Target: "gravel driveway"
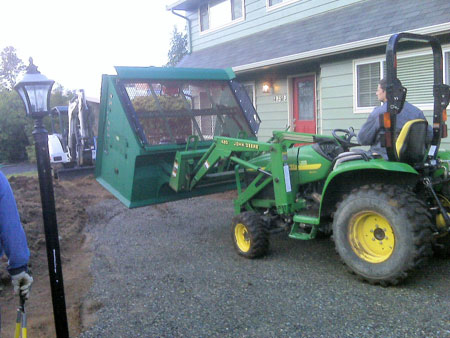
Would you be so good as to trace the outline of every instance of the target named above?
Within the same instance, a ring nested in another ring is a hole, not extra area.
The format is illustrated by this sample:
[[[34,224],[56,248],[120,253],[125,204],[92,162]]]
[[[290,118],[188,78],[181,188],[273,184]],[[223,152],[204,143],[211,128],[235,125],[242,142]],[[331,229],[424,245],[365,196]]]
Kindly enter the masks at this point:
[[[237,255],[232,246],[229,226],[233,213],[231,200],[224,200],[215,195],[129,210],[115,200],[107,200],[89,210],[91,221],[88,230],[92,236],[95,255],[92,266],[94,284],[87,299],[100,304],[95,325],[80,336],[87,337],[450,337],[450,260],[434,259],[400,286],[385,288],[360,282],[346,271],[341,264],[330,239],[321,239],[310,241],[295,241],[282,234],[272,235],[270,254],[264,259],[248,260]]]

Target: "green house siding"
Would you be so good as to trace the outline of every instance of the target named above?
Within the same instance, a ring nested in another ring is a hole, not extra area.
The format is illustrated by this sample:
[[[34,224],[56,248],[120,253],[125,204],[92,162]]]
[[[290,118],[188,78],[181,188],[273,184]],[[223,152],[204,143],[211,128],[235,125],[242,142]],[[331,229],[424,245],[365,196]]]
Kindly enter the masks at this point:
[[[215,30],[200,32],[200,27],[198,17],[198,10],[186,14],[191,21],[192,49],[193,52],[225,42],[236,39],[278,26],[333,10],[356,3],[363,0],[300,0],[275,9],[269,10],[266,7],[266,0],[245,0],[244,20],[236,22]]]
[[[262,121],[260,127],[258,134],[258,140],[265,141],[271,137],[274,130],[284,130],[288,122],[288,101],[280,102],[274,101],[274,97],[278,95],[287,95],[287,83],[285,78],[279,78],[281,79],[274,80],[271,93],[262,93],[262,87],[265,80],[261,79],[255,81],[256,89],[256,103],[257,111]]]
[[[353,62],[350,60],[346,61],[321,65],[321,98],[322,134],[331,134],[332,129],[341,128],[347,129],[350,126],[359,127],[367,117],[360,114],[356,115],[353,112]]]
[[[262,121],[260,127],[258,134],[258,140],[265,141],[273,136],[273,130],[285,130],[292,122],[291,118],[293,113],[293,89],[292,84],[295,77],[291,76],[280,77],[273,81],[272,91],[269,93],[262,93],[263,84],[268,81],[264,79],[255,79],[256,93],[256,109]],[[321,134],[320,89],[320,78],[316,75],[316,114],[317,132]],[[299,77],[315,75],[310,73],[299,75]]]

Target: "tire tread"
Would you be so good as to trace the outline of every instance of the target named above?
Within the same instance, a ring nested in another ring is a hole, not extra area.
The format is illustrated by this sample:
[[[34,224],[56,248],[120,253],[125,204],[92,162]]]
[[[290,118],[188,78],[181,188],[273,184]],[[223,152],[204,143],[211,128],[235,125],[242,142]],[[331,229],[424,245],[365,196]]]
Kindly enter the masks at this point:
[[[232,240],[236,250],[240,255],[251,259],[261,257],[268,253],[269,245],[269,228],[267,224],[263,221],[258,213],[251,211],[247,211],[233,217],[231,231]],[[252,240],[251,246],[249,251],[244,253],[238,247],[236,243],[234,231],[236,223],[241,223],[245,225],[251,234]]]
[[[353,200],[363,198],[371,197],[376,198],[381,194],[387,195],[397,207],[407,209],[402,213],[407,215],[408,220],[412,227],[414,251],[412,255],[407,260],[400,271],[395,274],[384,279],[375,279],[356,274],[359,278],[372,284],[379,284],[383,286],[396,285],[406,278],[410,272],[414,270],[424,263],[432,254],[432,236],[431,215],[428,211],[425,203],[417,198],[411,189],[395,185],[373,184],[371,185],[365,185],[359,188],[354,189],[352,193],[342,199],[337,205],[335,217],[341,212],[343,206]],[[353,273],[355,273],[350,266],[349,267],[341,257],[341,259],[345,266]],[[335,239],[335,248],[339,255],[338,244]],[[333,230],[335,230],[335,225],[333,221]]]

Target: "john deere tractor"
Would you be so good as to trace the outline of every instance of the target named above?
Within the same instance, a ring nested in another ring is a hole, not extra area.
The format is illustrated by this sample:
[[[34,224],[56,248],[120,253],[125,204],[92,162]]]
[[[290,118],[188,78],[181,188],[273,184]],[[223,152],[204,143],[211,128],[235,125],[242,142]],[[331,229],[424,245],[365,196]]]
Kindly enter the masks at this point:
[[[442,253],[449,249],[450,203],[449,166],[450,152],[439,151],[440,139],[447,136],[446,113],[450,92],[449,86],[443,84],[441,46],[434,37],[403,33],[390,37],[386,51],[388,111],[380,118],[382,146],[386,147],[389,160],[358,148],[353,129],[332,131],[332,135],[316,135],[274,130],[272,139],[266,142],[256,141],[259,119],[244,89],[235,80],[232,71],[183,69],[135,68],[117,68],[118,76],[105,76],[103,80],[97,167],[97,179],[130,208],[232,189],[236,189],[238,194],[234,204],[235,215],[231,225],[231,239],[238,254],[247,258],[259,257],[268,253],[270,232],[284,228],[292,239],[311,240],[319,234],[332,235],[338,254],[351,271],[368,282],[385,285],[397,284],[430,255],[433,247]],[[397,82],[396,49],[401,39],[432,45],[434,59],[434,88],[433,139],[427,144],[427,120],[411,120],[399,132],[396,127],[396,116],[401,110],[406,98],[406,90]]]

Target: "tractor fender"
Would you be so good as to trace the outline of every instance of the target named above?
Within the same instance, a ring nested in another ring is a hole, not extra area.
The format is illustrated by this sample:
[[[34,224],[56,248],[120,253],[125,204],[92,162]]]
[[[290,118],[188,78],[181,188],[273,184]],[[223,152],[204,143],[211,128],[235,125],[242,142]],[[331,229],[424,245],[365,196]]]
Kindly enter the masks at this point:
[[[358,186],[374,183],[378,183],[410,185],[414,186],[419,178],[419,174],[414,168],[407,164],[398,162],[391,162],[381,159],[369,160],[371,161],[358,160],[350,161],[342,163],[335,169],[331,171],[326,180],[322,192],[322,196],[320,210],[320,215],[322,216],[331,214],[334,210],[336,203],[340,201],[343,195],[348,193]]]

